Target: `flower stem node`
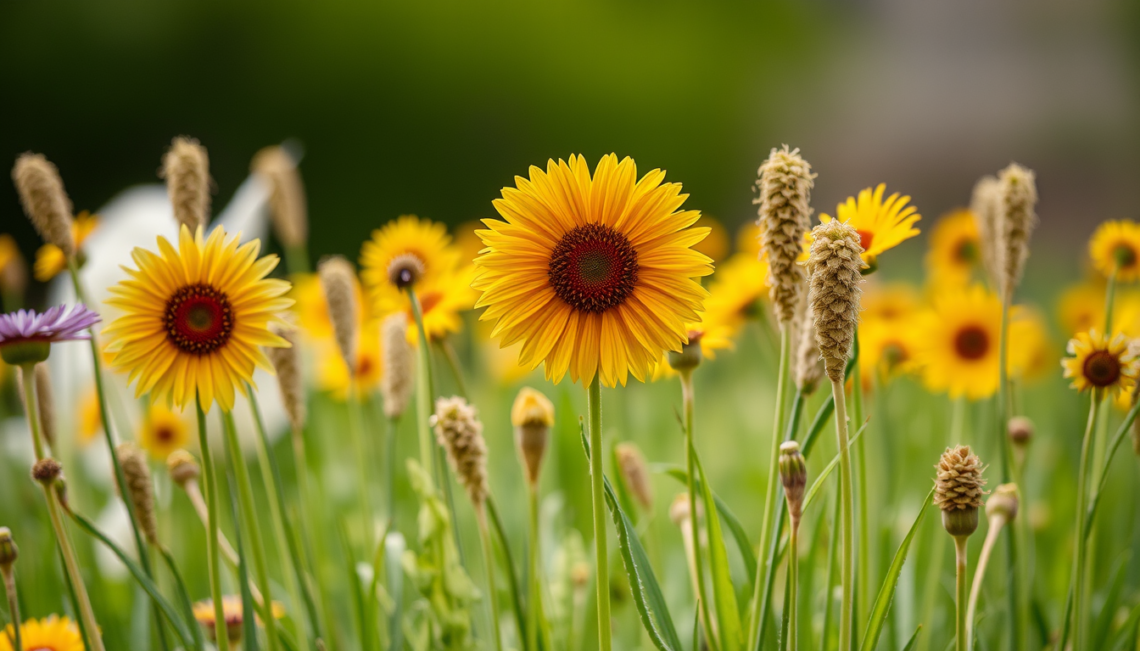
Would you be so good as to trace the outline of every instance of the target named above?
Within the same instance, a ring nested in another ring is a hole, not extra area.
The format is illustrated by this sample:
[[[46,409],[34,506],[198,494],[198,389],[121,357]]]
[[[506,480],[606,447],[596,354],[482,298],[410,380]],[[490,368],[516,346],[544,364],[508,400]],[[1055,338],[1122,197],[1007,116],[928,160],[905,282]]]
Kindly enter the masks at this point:
[[[36,462],[33,467],[32,476],[36,481],[46,486],[50,485],[58,479],[62,474],[62,466],[58,461],[52,458],[44,458]]]
[[[17,561],[19,554],[19,550],[9,528],[5,527],[0,527],[0,571],[8,572],[13,564]]]
[[[985,506],[987,516],[991,521],[996,518],[1001,518],[1005,524],[1011,522],[1016,518],[1019,507],[1018,489],[1016,484],[1008,483],[997,487]]]

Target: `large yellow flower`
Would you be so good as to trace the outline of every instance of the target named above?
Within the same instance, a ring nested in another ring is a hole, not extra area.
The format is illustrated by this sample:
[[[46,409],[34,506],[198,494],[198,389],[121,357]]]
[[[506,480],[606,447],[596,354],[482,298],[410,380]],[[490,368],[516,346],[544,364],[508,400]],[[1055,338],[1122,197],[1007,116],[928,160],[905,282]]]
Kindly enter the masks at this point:
[[[1079,391],[1090,389],[1111,393],[1129,392],[1135,384],[1138,372],[1136,355],[1130,348],[1130,339],[1118,332],[1111,338],[1094,330],[1086,332],[1079,333],[1068,343],[1067,351],[1070,356],[1063,358],[1061,362],[1065,377],[1072,380],[1071,386]]]
[[[471,286],[475,276],[475,267],[467,264],[465,267],[422,279],[416,283],[415,290],[421,307],[424,329],[429,340],[438,340],[461,330],[463,322],[460,313],[473,308],[478,294]],[[385,315],[395,312],[404,312],[408,321],[407,336],[410,343],[417,346],[419,340],[409,295],[405,292],[395,291],[380,291],[375,294],[375,309],[378,314]]]
[[[37,251],[34,267],[34,275],[37,280],[43,282],[50,280],[67,268],[67,257],[59,247],[49,243],[41,246]],[[99,224],[99,217],[91,214],[87,211],[82,211],[72,222],[71,229],[76,250],[79,251],[89,236]]]
[[[152,405],[148,409],[137,437],[139,446],[143,449],[156,461],[165,461],[173,451],[186,447],[190,440],[190,427],[185,417],[161,405]]]
[[[458,252],[451,244],[451,238],[444,225],[419,218],[413,215],[404,215],[374,231],[371,239],[363,244],[360,257],[361,273],[366,288],[370,293],[383,292],[402,293],[389,279],[389,268],[395,260],[410,256],[422,269],[420,283],[448,273],[454,268],[458,261]]]
[[[980,286],[975,286],[941,293],[934,297],[934,306],[918,318],[916,338],[915,361],[926,386],[934,392],[948,392],[951,398],[965,397],[976,400],[992,395],[998,388],[1000,361],[999,347],[1002,304],[996,295]],[[1011,314],[1010,341],[1016,341],[1028,326],[1016,307]],[[1024,366],[1024,360],[1015,359],[1012,346],[1008,367],[1015,372]]]
[[[1107,277],[1116,274],[1117,279],[1123,282],[1132,282],[1140,279],[1140,225],[1130,220],[1104,222],[1097,228],[1089,242],[1089,253],[1095,268]]]
[[[929,248],[926,258],[927,267],[931,281],[937,286],[959,286],[969,284],[981,262],[981,247],[976,215],[968,209],[961,209],[951,212],[939,219],[930,233]]]
[[[279,263],[275,254],[258,259],[260,244],[258,239],[239,246],[239,236],[228,239],[222,227],[215,228],[206,240],[200,227],[194,235],[183,225],[177,251],[163,236],[157,239],[159,254],[138,247],[131,253],[137,269],[125,268],[130,277],[112,288],[108,304],[125,312],[104,331],[109,341],[107,348],[113,366],[129,373],[128,382],[137,381],[136,395],[147,393],[182,408],[197,395],[200,406],[207,411],[215,400],[223,410],[233,410],[236,388],[251,380],[256,365],[272,372],[272,368],[260,347],[288,347],[288,342],[271,332],[268,325],[294,302],[284,296],[290,289],[289,282],[265,277]]]
[[[696,321],[707,293],[695,279],[712,273],[711,259],[691,248],[707,235],[708,228],[691,228],[700,212],[679,210],[686,198],[679,184],[663,183],[665,172],[653,169],[639,180],[633,159],[604,156],[592,175],[583,157],[571,156],[568,162],[550,160],[546,170],[531,166],[529,179],[516,177],[517,188],[505,188],[494,205],[505,221],[487,219],[480,235],[488,249],[478,258],[475,288],[483,292],[476,307],[487,307],[481,319],[497,321],[494,333],[505,347],[523,341],[520,363],[530,369],[545,361],[546,376],[558,382],[569,371],[572,380],[590,384],[597,375],[605,386],[625,385],[629,374],[642,381],[649,377],[664,350],[679,350],[687,340],[686,323]]]
[[[894,193],[884,200],[885,184],[879,184],[875,189],[867,188],[861,191],[857,198],[851,197],[837,206],[836,217],[842,222],[854,226],[860,237],[860,242],[864,250],[862,256],[864,261],[873,267],[878,255],[919,234],[914,224],[921,219],[914,206],[909,205],[910,197]],[[831,221],[832,217],[821,213],[820,220],[824,223]]]
[[[83,651],[84,647],[78,627],[66,617],[52,615],[43,619],[27,619],[21,626],[22,647],[26,651]],[[10,640],[15,631],[10,623],[0,635],[0,651],[12,651],[13,647]]]

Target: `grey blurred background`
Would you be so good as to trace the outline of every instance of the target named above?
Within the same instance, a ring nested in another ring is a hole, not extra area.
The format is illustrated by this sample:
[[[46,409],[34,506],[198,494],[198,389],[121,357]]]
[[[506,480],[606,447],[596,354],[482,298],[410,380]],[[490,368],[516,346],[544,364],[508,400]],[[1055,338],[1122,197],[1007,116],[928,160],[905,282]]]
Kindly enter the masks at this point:
[[[81,3],[6,2],[0,5],[0,154],[11,160],[26,149],[44,153],[59,165],[77,209],[96,209],[126,186],[156,181],[160,157],[174,135],[197,136],[209,150],[219,209],[243,180],[255,150],[292,137],[304,146],[303,170],[314,220],[313,255],[340,252],[354,256],[371,228],[407,211],[454,224],[492,215],[491,200],[529,166],[580,151],[592,161],[611,151],[635,157],[643,170],[662,166],[692,194],[689,203],[734,227],[753,216],[751,181],[770,147],[784,143],[800,147],[818,171],[816,212],[832,212],[837,201],[879,181],[913,196],[927,226],[943,211],[966,202],[974,180],[1014,160],[1038,170],[1042,224],[1030,272],[1056,269],[1047,256],[1060,254],[1070,274],[1096,221],[1136,215],[1140,196],[1140,3],[1111,1],[875,0],[862,2],[612,3],[227,3],[223,2]],[[24,220],[10,182],[0,185],[0,232],[14,232],[29,258],[39,243]],[[897,270],[920,263],[921,247],[911,242],[898,253]]]

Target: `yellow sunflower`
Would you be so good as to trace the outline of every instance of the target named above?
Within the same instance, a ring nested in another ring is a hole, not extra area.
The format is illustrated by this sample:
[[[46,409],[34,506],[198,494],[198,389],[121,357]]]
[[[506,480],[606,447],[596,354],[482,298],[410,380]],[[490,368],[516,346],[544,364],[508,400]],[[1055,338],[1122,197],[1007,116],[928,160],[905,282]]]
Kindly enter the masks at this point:
[[[917,319],[915,362],[928,389],[935,392],[948,392],[951,398],[965,397],[975,400],[987,397],[997,392],[999,377],[999,344],[1002,303],[994,293],[978,285],[941,293],[934,297],[934,305]],[[1017,307],[1011,314],[1010,341],[1019,340],[1026,326]],[[1009,366],[1014,372],[1024,363],[1010,355]]]
[[[475,266],[467,265],[462,268],[423,278],[416,283],[415,289],[421,308],[425,332],[430,341],[439,340],[462,329],[462,319],[459,313],[474,308],[477,293],[471,286],[475,276]],[[396,312],[404,312],[408,321],[407,336],[410,343],[417,347],[419,339],[409,295],[404,291],[377,291],[373,299],[376,313],[386,315]]]
[[[152,405],[148,409],[137,436],[139,446],[143,449],[156,461],[165,461],[174,450],[185,448],[190,440],[190,427],[185,418],[181,415],[160,405]]]
[[[394,261],[411,258],[421,270],[419,284],[450,272],[458,262],[458,252],[451,244],[451,238],[444,225],[410,215],[404,215],[374,231],[371,240],[364,243],[361,251],[360,262],[364,284],[370,293],[383,292],[402,293],[389,279],[389,268]]]
[[[323,391],[331,393],[335,398],[342,401],[347,399],[351,380],[355,379],[358,389],[365,394],[374,393],[379,386],[383,368],[382,363],[382,351],[378,324],[377,326],[359,330],[355,352],[356,358],[355,378],[350,377],[344,358],[333,340],[322,342],[317,346],[318,363],[317,378],[317,387]]]
[[[894,193],[884,200],[885,184],[879,184],[875,189],[867,188],[861,191],[857,198],[851,197],[837,206],[837,219],[855,228],[860,237],[860,242],[864,250],[862,258],[873,269],[878,255],[919,234],[914,224],[921,219],[914,206],[909,205],[910,197]],[[824,223],[831,221],[832,217],[822,213],[819,220]]]
[[[1129,392],[1135,384],[1138,372],[1136,355],[1130,348],[1130,339],[1119,332],[1110,337],[1093,330],[1079,333],[1069,341],[1067,348],[1068,356],[1061,360],[1064,377],[1072,380],[1071,386],[1079,391],[1093,389],[1103,393]]]
[[[687,340],[686,323],[696,321],[707,293],[696,280],[712,273],[711,259],[691,248],[707,235],[708,228],[691,228],[700,212],[679,210],[686,197],[677,183],[663,183],[665,172],[654,169],[638,180],[635,161],[611,154],[602,158],[592,176],[584,158],[572,155],[568,162],[550,160],[545,171],[531,166],[529,179],[516,177],[517,188],[505,188],[494,205],[505,221],[487,219],[480,234],[487,249],[477,260],[475,287],[483,292],[476,306],[487,308],[481,318],[496,321],[494,334],[506,346],[522,341],[521,363],[529,369],[545,362],[547,377],[557,382],[569,371],[571,379],[589,385],[597,375],[605,386],[625,385],[629,374],[642,381],[650,376],[665,350],[679,350]]]
[[[938,286],[960,286],[968,284],[981,264],[981,247],[976,215],[969,209],[960,209],[951,212],[939,219],[931,231],[926,262],[930,279]]]
[[[913,285],[906,283],[886,283],[868,282],[860,299],[860,321],[879,321],[903,323],[915,316],[921,310],[922,302],[918,292]]]
[[[47,282],[63,271],[67,269],[67,258],[61,250],[53,244],[44,244],[37,251],[34,267],[34,277],[41,282]],[[91,214],[87,211],[83,211],[73,219],[71,228],[76,251],[80,251],[84,243],[99,223],[99,217]]]
[[[26,651],[83,651],[84,647],[78,626],[66,617],[52,615],[43,619],[28,619],[21,624],[22,647]],[[10,640],[14,634],[13,626],[9,624],[0,635],[0,651],[12,651],[13,647]]]
[[[258,259],[260,244],[258,239],[239,246],[239,236],[228,239],[222,227],[215,228],[206,240],[200,227],[194,235],[183,225],[177,251],[163,236],[157,239],[159,254],[138,247],[131,253],[137,269],[125,268],[130,277],[110,289],[112,296],[106,303],[125,312],[104,330],[109,342],[106,349],[115,368],[129,372],[128,383],[137,381],[136,396],[146,393],[182,408],[197,395],[200,406],[207,411],[216,399],[222,410],[233,410],[236,388],[251,380],[256,365],[272,372],[272,367],[260,347],[287,347],[289,342],[270,332],[269,325],[294,303],[284,296],[291,286],[287,281],[265,277],[279,263],[275,254]]]
[[[748,253],[738,253],[718,267],[709,287],[710,294],[705,303],[706,311],[720,315],[736,315],[742,318],[754,317],[759,313],[762,300],[769,295],[767,281],[769,273],[767,263]]]
[[[1130,220],[1106,221],[1097,228],[1089,242],[1089,254],[1095,268],[1107,277],[1116,274],[1117,279],[1123,282],[1133,282],[1140,279],[1140,225]]]

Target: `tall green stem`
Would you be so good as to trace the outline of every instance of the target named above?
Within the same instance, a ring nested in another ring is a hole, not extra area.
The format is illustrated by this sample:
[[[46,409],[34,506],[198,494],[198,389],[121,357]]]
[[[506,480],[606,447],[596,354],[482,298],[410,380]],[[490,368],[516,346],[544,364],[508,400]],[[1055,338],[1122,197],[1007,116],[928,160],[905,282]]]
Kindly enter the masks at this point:
[[[683,413],[687,471],[687,485],[689,514],[688,523],[693,544],[693,566],[701,619],[707,643],[711,649],[719,649],[711,624],[710,612],[704,573],[696,493],[695,445],[693,441],[693,417],[695,400],[692,379],[692,369],[680,371],[683,402]]]
[[[197,412],[199,439],[205,482],[207,509],[207,546],[208,568],[215,619],[215,640],[227,640],[221,580],[220,560],[219,522],[218,518],[219,514],[218,499],[219,488],[213,456],[209,446],[206,425],[206,416],[200,401],[200,396],[195,396]]]
[[[955,536],[956,562],[956,615],[955,638],[956,651],[967,651],[968,644],[966,608],[968,585],[967,560],[967,546],[968,536]]]
[[[980,595],[980,590],[988,566],[988,562],[1000,533],[1006,522],[1005,517],[997,516],[989,518],[989,525],[980,555],[973,583],[971,587],[966,614],[966,628],[967,650],[972,649],[974,645],[974,633],[977,603]]]
[[[858,505],[858,516],[857,525],[858,529],[857,562],[856,568],[857,576],[856,584],[858,595],[856,602],[858,612],[856,621],[863,622],[867,620],[871,599],[869,523],[870,519],[868,504],[868,487],[866,475],[866,460],[865,437],[860,437],[855,443],[855,481],[857,486],[856,497]],[[854,344],[855,365],[852,371],[853,384],[852,421],[858,429],[864,421],[862,380],[859,365],[859,338],[857,329]]]
[[[603,454],[601,425],[602,417],[601,410],[600,377],[596,374],[588,388],[588,415],[591,450],[590,461],[593,521],[595,541],[597,604],[599,641],[599,651],[610,651],[612,647],[608,568],[608,559],[605,500],[603,482]]]
[[[797,651],[798,625],[798,609],[797,596],[799,576],[798,540],[799,526],[798,518],[792,518],[788,543],[788,557],[789,589],[785,601],[785,606],[789,611],[789,621],[787,639],[787,650],[792,651]]]
[[[527,577],[528,581],[527,602],[527,649],[531,651],[538,651],[539,605],[541,585],[538,573],[539,564],[538,505],[538,495],[537,486],[531,485],[528,489],[528,567]]]
[[[272,594],[269,581],[268,569],[260,527],[255,519],[257,511],[253,497],[252,486],[247,467],[244,463],[232,413],[222,410],[224,436],[234,468],[234,477],[238,485],[238,495],[241,505],[242,518],[246,520],[245,525],[250,542],[248,548],[252,554],[258,587],[263,596],[265,613],[272,613]],[[280,649],[277,627],[271,619],[266,619],[265,626],[269,651],[276,651]]]
[[[776,392],[768,471],[768,484],[766,494],[763,524],[759,550],[766,560],[757,566],[757,574],[754,581],[753,612],[750,620],[747,650],[752,651],[758,650],[761,643],[759,636],[761,619],[767,616],[765,605],[767,600],[763,598],[763,590],[764,578],[770,558],[767,553],[774,535],[774,525],[777,507],[777,486],[780,481],[778,471],[779,448],[784,428],[784,395],[790,361],[790,335],[788,327],[780,327],[780,349]]]
[[[363,433],[362,416],[363,400],[359,390],[359,385],[354,378],[350,381],[350,389],[347,403],[349,437],[353,445],[358,485],[357,492],[359,500],[361,523],[363,527],[362,536],[366,558],[370,558],[375,550],[375,523],[370,494],[370,486],[368,466],[370,458]]]
[[[1087,424],[1082,443],[1078,472],[1076,538],[1071,589],[1074,595],[1073,610],[1072,616],[1074,648],[1082,649],[1085,639],[1085,615],[1084,605],[1086,594],[1085,572],[1086,568],[1087,542],[1084,531],[1088,505],[1088,471],[1089,457],[1095,435],[1095,430],[1099,399],[1098,392],[1094,390],[1091,399]]]
[[[423,325],[422,310],[414,289],[409,289],[408,293],[417,327],[419,342],[417,353],[419,368],[415,378],[416,382],[417,429],[420,449],[420,460],[424,470],[435,480],[433,452],[433,444],[429,427],[429,419],[432,414],[431,363],[427,337]]]
[[[494,557],[488,525],[484,508],[480,508],[477,513],[480,540],[483,551],[490,611],[496,651],[503,651],[502,637],[500,628],[498,600],[494,575]]]
[[[853,553],[854,523],[853,482],[851,456],[848,441],[848,430],[846,414],[846,403],[842,379],[831,379],[832,391],[835,404],[836,428],[840,460],[841,538],[841,567],[840,576],[842,592],[840,617],[839,646],[840,651],[850,651],[852,641],[852,625],[854,614],[854,557]]]
[[[927,569],[920,622],[933,630],[934,622],[934,612],[937,598],[941,591],[941,566],[945,553],[946,536],[938,532],[932,541],[930,560],[927,565]],[[962,397],[957,397],[952,401],[950,425],[946,443],[950,445],[957,444],[962,438],[962,434],[966,413],[966,403]],[[921,635],[918,641],[918,651],[926,651],[930,648],[932,635]]]
[[[19,603],[14,575],[14,570],[11,566],[0,568],[4,584],[8,602],[10,620],[12,624],[13,631],[13,635],[10,640],[13,646],[14,651],[24,651],[22,643],[21,620],[20,616]]]
[[[60,508],[52,484],[41,483],[47,503],[51,522],[65,567],[75,592],[76,607],[87,631],[94,651],[103,651],[104,648],[88,594],[80,572],[75,552],[72,546],[59,511]],[[21,371],[24,390],[25,411],[32,437],[37,462],[44,459],[43,435],[41,430],[35,379],[35,363],[21,365]],[[13,626],[19,628],[20,622],[14,619]]]
[[[999,380],[996,409],[997,424],[996,431],[1001,463],[1001,481],[1005,483],[1014,482],[1021,486],[1022,482],[1017,481],[1012,472],[1012,447],[1008,435],[1007,424],[1009,420],[1009,322],[1012,299],[1012,288],[1005,288],[1002,293],[1002,308],[999,343]],[[1014,577],[1007,590],[1010,622],[1010,651],[1022,651],[1027,638],[1028,611],[1024,602],[1028,597],[1025,568],[1019,556],[1018,535],[1011,535],[1006,538],[1007,559]]]

